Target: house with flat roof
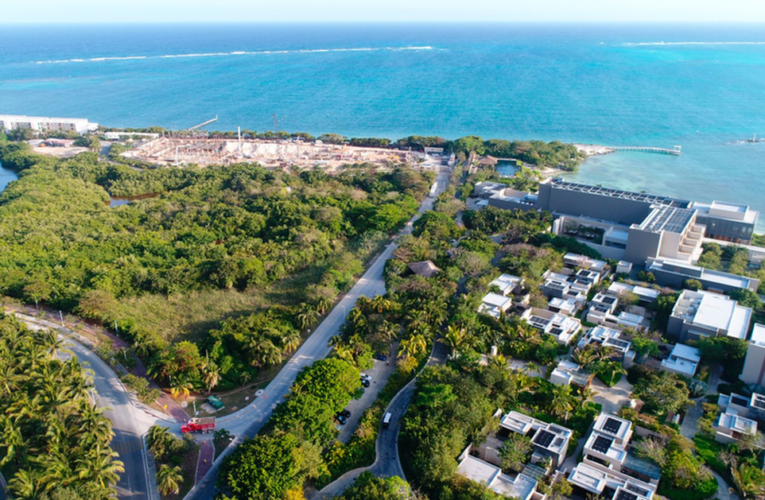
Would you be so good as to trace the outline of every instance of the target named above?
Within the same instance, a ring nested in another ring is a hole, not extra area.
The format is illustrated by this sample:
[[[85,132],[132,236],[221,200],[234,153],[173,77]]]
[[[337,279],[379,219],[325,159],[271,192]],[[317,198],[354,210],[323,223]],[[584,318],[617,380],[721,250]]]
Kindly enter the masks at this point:
[[[765,325],[759,324],[755,324],[747,348],[747,352],[743,369],[739,378],[745,383],[760,386],[765,386]]]
[[[646,319],[644,308],[638,307],[632,307],[630,311],[624,311],[616,312],[619,303],[619,299],[612,295],[600,292],[592,299],[586,318],[588,322],[604,326],[615,328],[630,328],[640,331],[646,331],[650,326],[650,322]],[[643,314],[639,314],[633,311],[639,311]]]
[[[605,261],[591,258],[583,255],[572,253],[567,253],[563,258],[564,265],[573,269],[578,268],[594,271],[598,273],[601,277],[605,275],[608,270],[608,265]]]
[[[519,474],[514,477],[504,474],[499,466],[485,461],[470,454],[470,446],[459,456],[459,464],[456,472],[463,477],[484,485],[496,493],[507,497],[516,498],[520,500],[530,500],[536,491],[538,482],[534,479],[523,474]]]
[[[755,392],[751,396],[747,397],[734,393],[728,395],[720,394],[717,403],[724,412],[730,409],[736,410],[737,414],[743,417],[756,420],[765,420],[765,395]]]
[[[582,388],[588,387],[592,380],[593,374],[585,370],[579,365],[571,361],[565,360],[561,360],[551,374],[549,380],[552,383],[558,385],[573,385]]]
[[[668,357],[661,362],[662,368],[668,371],[680,374],[692,378],[695,374],[701,359],[700,350],[694,347],[683,344],[676,344]]]
[[[531,438],[533,449],[531,463],[538,464],[548,457],[552,459],[552,468],[557,469],[565,460],[569,445],[573,434],[571,430],[560,425],[547,423],[516,411],[511,411],[500,419],[500,428],[508,432],[518,433]]]
[[[725,444],[737,441],[746,435],[754,437],[757,433],[757,423],[753,420],[740,416],[735,408],[728,407],[715,421],[712,428],[715,432],[715,440]]]
[[[631,346],[631,342],[621,338],[621,331],[611,328],[601,326],[597,326],[589,330],[578,343],[578,347],[583,347],[587,345],[605,346],[609,347],[621,357],[625,356],[630,350]]]
[[[622,297],[628,294],[633,294],[638,297],[639,302],[645,305],[649,305],[657,300],[661,291],[637,285],[632,285],[619,282],[612,282],[609,286],[605,293],[615,297]]]
[[[509,310],[513,303],[512,298],[502,295],[494,293],[489,293],[483,297],[482,302],[478,309],[478,312],[486,314],[496,319],[500,318],[502,314],[506,313]]]
[[[656,491],[656,486],[628,477],[618,476],[586,464],[582,462],[575,467],[568,478],[569,483],[589,493],[593,493],[600,498],[615,500],[652,500]]]
[[[548,270],[543,276],[544,282],[541,287],[542,293],[550,298],[573,299],[578,303],[583,305],[589,292],[593,283],[584,277],[584,279],[574,274],[569,274],[557,273]]]
[[[682,341],[689,340],[695,340],[704,336],[709,336],[713,337],[724,336],[740,339],[746,339],[752,315],[752,309],[740,305],[734,300],[726,296],[710,292],[700,291],[684,290],[679,297],[674,307],[667,326],[667,333],[677,336]]]
[[[570,298],[562,299],[564,298],[553,297],[548,304],[548,310],[559,313],[571,316],[576,314],[579,309],[579,304],[574,298]]]
[[[638,458],[629,446],[633,431],[632,422],[608,413],[601,413],[596,420],[592,430],[585,443],[582,454],[584,460],[575,467],[568,479],[570,483],[592,493],[608,496],[608,494],[615,495],[620,488],[625,488],[628,481],[641,490],[643,498],[651,498],[661,476],[661,468],[654,464]]]
[[[533,307],[526,310],[521,316],[529,325],[547,334],[552,335],[561,344],[568,345],[579,332],[583,328],[579,319],[550,311]]]
[[[645,269],[654,274],[659,285],[680,289],[687,280],[692,279],[699,281],[705,290],[715,291],[722,293],[743,289],[747,289],[756,292],[759,286],[759,280],[752,278],[707,269],[684,262],[665,259],[651,259]]]
[[[500,276],[489,283],[489,288],[497,287],[502,295],[508,296],[517,292],[523,285],[525,280],[520,277],[508,274],[501,274]]]

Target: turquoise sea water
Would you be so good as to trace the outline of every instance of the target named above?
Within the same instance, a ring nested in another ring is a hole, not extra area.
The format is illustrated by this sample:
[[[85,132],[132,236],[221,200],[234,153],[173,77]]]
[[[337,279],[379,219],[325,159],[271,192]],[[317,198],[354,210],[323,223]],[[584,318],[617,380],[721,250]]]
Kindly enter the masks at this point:
[[[708,201],[714,199],[748,203],[765,212],[765,144],[738,144],[756,133],[765,135],[765,26],[745,26],[429,25],[373,25],[83,26],[0,26],[0,113],[85,117],[110,126],[144,126],[154,124],[183,129],[218,115],[217,129],[273,130],[275,113],[283,130],[398,138],[409,134],[438,135],[450,138],[473,133],[488,138],[554,139],[611,145],[643,145],[665,147],[683,145],[683,157],[625,153],[593,158],[572,178],[584,182]]]

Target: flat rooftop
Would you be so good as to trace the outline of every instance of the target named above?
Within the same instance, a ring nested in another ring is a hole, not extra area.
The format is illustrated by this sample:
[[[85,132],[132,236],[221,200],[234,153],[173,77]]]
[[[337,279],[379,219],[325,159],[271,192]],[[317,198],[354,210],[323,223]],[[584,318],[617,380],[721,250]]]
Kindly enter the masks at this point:
[[[759,324],[755,324],[752,333],[750,341],[751,343],[762,346],[765,346],[765,325]]]
[[[671,260],[653,260],[647,270],[671,273],[686,277],[691,277],[705,281],[711,284],[716,284],[744,289],[748,289],[752,283],[752,279],[746,277],[703,268],[682,262]]]
[[[682,233],[694,218],[696,211],[689,209],[681,208],[673,206],[657,206],[652,211],[643,221],[638,227],[642,230],[654,233],[658,233],[664,231],[674,233]]]
[[[626,199],[648,203],[664,205],[682,208],[687,208],[691,205],[691,201],[678,199],[662,196],[601,187],[575,183],[566,181],[561,178],[553,178],[550,182],[554,188],[616,198]]]

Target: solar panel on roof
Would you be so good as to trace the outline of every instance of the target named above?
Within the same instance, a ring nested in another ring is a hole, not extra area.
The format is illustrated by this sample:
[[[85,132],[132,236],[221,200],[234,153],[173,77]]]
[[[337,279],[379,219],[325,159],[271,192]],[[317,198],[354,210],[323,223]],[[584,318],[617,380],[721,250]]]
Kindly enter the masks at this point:
[[[533,440],[534,443],[545,448],[549,447],[549,446],[553,441],[555,437],[554,434],[542,429],[543,430],[539,430]]]
[[[618,434],[622,424],[621,422],[615,419],[611,418],[607,418],[603,428],[607,432],[614,434]]]
[[[607,453],[611,446],[613,442],[613,440],[606,438],[602,436],[598,436],[595,441],[592,448],[596,451],[603,453]]]
[[[746,399],[739,397],[733,396],[732,398],[731,396],[731,401],[737,405],[746,407],[749,403],[750,402]]]

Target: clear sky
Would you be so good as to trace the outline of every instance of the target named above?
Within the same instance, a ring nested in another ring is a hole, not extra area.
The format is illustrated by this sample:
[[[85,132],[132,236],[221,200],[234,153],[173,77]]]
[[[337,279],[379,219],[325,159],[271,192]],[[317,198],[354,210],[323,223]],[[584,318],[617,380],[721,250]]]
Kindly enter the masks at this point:
[[[37,0],[30,2],[4,0],[0,14],[0,23],[20,23],[81,22],[92,23],[115,22],[332,22],[373,21],[501,21],[532,22],[546,21],[563,22],[765,22],[765,3],[761,0],[226,0],[219,2],[207,0]]]

